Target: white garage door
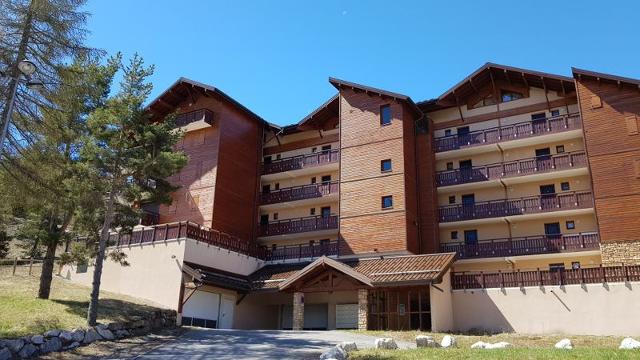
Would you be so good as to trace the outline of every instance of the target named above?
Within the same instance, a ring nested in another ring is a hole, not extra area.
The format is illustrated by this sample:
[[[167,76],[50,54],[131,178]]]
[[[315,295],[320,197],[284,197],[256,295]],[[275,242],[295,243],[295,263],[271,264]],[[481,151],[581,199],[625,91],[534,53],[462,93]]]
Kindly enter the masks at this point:
[[[358,325],[358,304],[336,304],[336,329],[357,329]]]
[[[220,301],[220,294],[202,291],[197,290],[186,302],[183,307],[182,317],[183,319],[183,325],[204,327],[213,328],[217,327]]]
[[[328,327],[328,304],[304,304],[304,329],[313,330],[326,330]]]

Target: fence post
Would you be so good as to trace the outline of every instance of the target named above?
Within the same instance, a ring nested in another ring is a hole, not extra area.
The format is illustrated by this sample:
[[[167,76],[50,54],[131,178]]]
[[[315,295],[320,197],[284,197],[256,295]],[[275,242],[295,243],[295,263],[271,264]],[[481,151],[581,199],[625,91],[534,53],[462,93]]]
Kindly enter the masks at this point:
[[[500,278],[501,288],[505,288],[504,283],[504,272],[503,274],[501,270],[499,270]]]
[[[17,256],[14,260],[13,271],[12,270],[12,275],[15,276],[16,269],[18,261],[18,260]]]
[[[33,259],[31,256],[29,264],[29,268],[28,275],[31,276],[32,274],[32,267],[33,263]]]
[[[628,270],[625,264],[623,262],[622,265],[625,278],[625,282],[629,282],[629,279]]]
[[[602,265],[601,263],[600,265],[601,273],[603,284],[608,282],[607,281],[606,276],[605,269]]]
[[[537,268],[537,271],[539,278],[540,287],[543,287],[544,286],[542,274],[540,271],[540,268]]]
[[[485,289],[485,279],[484,274],[481,270],[481,279],[482,289]]]

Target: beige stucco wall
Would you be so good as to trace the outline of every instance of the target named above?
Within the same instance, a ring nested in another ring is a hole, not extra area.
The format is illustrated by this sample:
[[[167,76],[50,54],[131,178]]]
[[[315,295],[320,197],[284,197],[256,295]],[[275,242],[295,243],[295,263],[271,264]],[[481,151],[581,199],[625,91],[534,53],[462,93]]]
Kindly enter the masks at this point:
[[[640,335],[640,300],[640,282],[627,283],[578,285],[537,287],[480,290],[468,291],[456,290],[452,293],[455,329],[459,331],[467,331],[471,329],[479,329],[493,331],[538,334],[559,334],[636,336]]]
[[[289,208],[271,209],[266,209],[262,208],[260,211],[261,215],[269,214],[269,221],[274,221],[274,213],[278,213],[278,220],[282,220],[298,218],[311,216],[310,213],[310,208],[316,208],[316,216],[322,215],[320,209],[323,207],[331,207],[331,215],[338,215],[340,210],[338,201],[330,201],[330,202],[315,204],[314,205],[298,206],[293,202],[289,203],[293,206]]]
[[[190,239],[186,242],[184,260],[220,270],[242,275],[248,275],[256,271],[264,265],[264,261],[251,257],[201,242],[197,242]]]
[[[453,267],[455,272],[470,271],[477,272],[482,271],[487,272],[523,270],[534,270],[539,269],[544,270],[548,270],[550,264],[556,264],[563,263],[566,269],[570,269],[573,262],[579,262],[582,267],[592,267],[600,265],[602,261],[598,250],[586,252],[577,252],[521,256],[506,258],[499,257],[493,258],[486,258],[475,260],[460,260],[454,263]]]
[[[262,185],[270,185],[270,189],[275,192],[275,184],[278,183],[280,189],[297,186],[310,185],[312,176],[316,178],[316,183],[321,184],[322,177],[327,175],[331,175],[331,181],[335,182],[339,180],[339,172],[336,170],[329,170],[324,172],[320,172],[316,174],[307,174],[294,177],[276,180],[268,181],[262,181]]]
[[[433,332],[442,332],[449,331],[454,329],[454,323],[453,310],[452,295],[450,281],[450,272],[448,272],[444,275],[443,280],[440,284],[436,284],[437,288],[430,286],[431,327]]]

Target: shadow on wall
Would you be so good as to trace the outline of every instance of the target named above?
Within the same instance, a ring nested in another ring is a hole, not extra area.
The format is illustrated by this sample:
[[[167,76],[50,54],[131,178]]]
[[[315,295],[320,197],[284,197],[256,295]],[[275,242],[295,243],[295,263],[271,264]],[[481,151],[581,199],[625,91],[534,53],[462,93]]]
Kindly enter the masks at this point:
[[[501,309],[497,305],[489,296],[485,290],[478,289],[476,290],[455,291],[452,298],[453,304],[453,313],[455,330],[465,333],[478,334],[489,334],[509,332],[515,332],[514,327],[504,315]],[[509,296],[503,291],[503,296]],[[522,309],[523,313],[528,310]]]

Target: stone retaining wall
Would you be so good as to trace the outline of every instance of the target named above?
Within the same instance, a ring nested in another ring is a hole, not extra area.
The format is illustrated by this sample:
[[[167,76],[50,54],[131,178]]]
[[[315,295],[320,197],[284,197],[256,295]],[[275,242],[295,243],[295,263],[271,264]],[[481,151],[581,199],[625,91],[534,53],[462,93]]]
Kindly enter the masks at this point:
[[[96,341],[110,341],[127,337],[147,334],[152,330],[164,328],[172,328],[176,326],[176,312],[172,310],[157,310],[146,316],[133,317],[130,321],[101,324],[86,329],[60,330],[50,330],[41,335],[26,336],[14,339],[0,339],[0,360],[25,359],[52,352],[65,351],[89,344]]]

